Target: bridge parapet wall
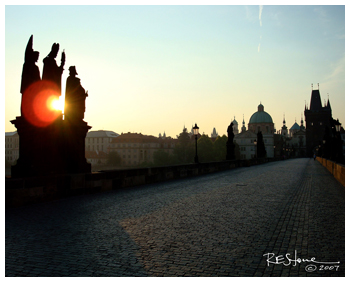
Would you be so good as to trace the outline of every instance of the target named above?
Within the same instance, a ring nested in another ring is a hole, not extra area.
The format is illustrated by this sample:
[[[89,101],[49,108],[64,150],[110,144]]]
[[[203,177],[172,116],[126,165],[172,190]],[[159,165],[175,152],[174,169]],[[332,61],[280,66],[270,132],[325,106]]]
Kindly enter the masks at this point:
[[[345,166],[341,164],[339,164],[327,159],[319,157],[317,157],[317,160],[325,167],[326,167],[329,172],[345,187]]]
[[[54,200],[71,196],[88,194],[101,192],[160,182],[191,177],[232,169],[237,167],[254,165],[268,162],[274,159],[262,159],[262,160],[246,161],[228,161],[194,164],[189,164],[159,167],[139,168],[120,170],[110,170],[88,173],[58,175],[37,177],[19,178],[14,179],[6,178],[5,183],[5,202],[6,208]]]

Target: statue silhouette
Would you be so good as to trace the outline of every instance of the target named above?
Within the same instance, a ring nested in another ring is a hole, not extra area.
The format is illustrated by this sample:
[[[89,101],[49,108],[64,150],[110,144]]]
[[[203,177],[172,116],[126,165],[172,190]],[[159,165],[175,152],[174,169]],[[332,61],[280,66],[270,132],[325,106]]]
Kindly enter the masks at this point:
[[[266,151],[263,139],[263,136],[261,131],[258,131],[257,136],[257,158],[262,158],[266,157]]]
[[[235,155],[234,150],[235,146],[233,142],[234,137],[233,128],[233,122],[231,122],[227,129],[228,137],[228,139],[226,143],[227,152],[226,156],[226,160],[233,160],[235,159]]]
[[[43,61],[44,65],[43,70],[42,79],[54,82],[58,87],[60,92],[58,96],[62,95],[61,94],[61,77],[63,72],[63,68],[65,63],[65,55],[64,51],[62,52],[61,59],[61,65],[59,66],[58,67],[55,59],[57,56],[59,49],[59,44],[55,42],[52,46],[51,51],[44,59]]]
[[[69,69],[69,76],[67,79],[66,83],[65,106],[64,112],[65,116],[65,119],[72,122],[76,122],[80,120],[83,120],[84,116],[85,108],[85,100],[88,95],[84,88],[81,86],[80,79],[76,77],[77,74],[75,66],[71,66]]]
[[[33,50],[33,36],[32,34],[27,44],[27,46],[25,52],[25,58],[22,71],[21,86],[20,93],[22,94],[21,111],[21,115],[23,115],[23,95],[27,95],[36,94],[34,93],[25,93],[29,86],[36,82],[41,80],[40,76],[40,72],[38,67],[36,63],[39,57],[39,52]]]
[[[234,137],[233,128],[233,122],[230,122],[232,123],[228,126],[227,130],[228,136],[228,141],[226,141],[230,144],[234,143],[233,142]]]

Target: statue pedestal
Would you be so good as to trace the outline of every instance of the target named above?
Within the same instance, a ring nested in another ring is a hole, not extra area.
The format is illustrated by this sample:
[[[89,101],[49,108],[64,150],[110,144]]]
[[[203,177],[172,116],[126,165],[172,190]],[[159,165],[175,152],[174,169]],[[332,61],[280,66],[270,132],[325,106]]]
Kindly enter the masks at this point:
[[[63,161],[60,157],[61,128],[62,124],[62,114],[53,123],[46,127],[38,127],[31,124],[23,117],[16,117],[16,119],[10,122],[16,126],[19,137],[19,158],[16,165],[12,166],[11,173],[12,177],[26,177],[31,176],[46,175],[63,172]]]
[[[91,172],[91,164],[87,163],[85,156],[85,138],[88,131],[92,127],[82,120],[80,120],[73,122],[68,119],[63,121],[63,149],[65,161],[65,169],[67,173],[86,173]]]
[[[85,122],[81,121],[76,124],[71,124],[62,119],[62,115],[47,127],[38,127],[34,126],[23,117],[18,117],[10,122],[16,126],[19,137],[19,158],[16,165],[12,166],[11,171],[12,178],[28,177],[59,174],[70,173],[80,173],[91,172],[91,165],[86,162],[85,153],[85,140],[86,134],[91,127]]]
[[[234,153],[235,145],[232,143],[226,143],[227,152],[226,156],[226,160],[234,160],[235,158],[235,151]]]

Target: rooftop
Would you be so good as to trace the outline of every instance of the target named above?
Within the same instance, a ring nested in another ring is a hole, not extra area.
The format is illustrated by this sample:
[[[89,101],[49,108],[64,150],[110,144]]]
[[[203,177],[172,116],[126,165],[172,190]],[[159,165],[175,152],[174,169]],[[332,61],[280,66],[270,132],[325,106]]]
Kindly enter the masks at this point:
[[[91,131],[87,133],[87,137],[109,137],[114,138],[119,136],[120,135],[112,131],[100,130],[97,131]]]

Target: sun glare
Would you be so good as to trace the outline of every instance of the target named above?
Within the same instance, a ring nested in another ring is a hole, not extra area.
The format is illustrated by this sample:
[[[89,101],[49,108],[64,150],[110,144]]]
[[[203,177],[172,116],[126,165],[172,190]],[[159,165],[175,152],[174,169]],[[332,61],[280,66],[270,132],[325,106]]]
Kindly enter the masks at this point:
[[[23,115],[27,121],[35,126],[40,127],[45,127],[49,125],[59,117],[62,112],[64,103],[64,99],[60,100],[58,96],[58,87],[54,83],[50,81],[41,80],[34,83],[27,88],[22,96],[22,105]]]
[[[62,95],[61,97],[60,95],[60,99],[57,99],[56,97],[50,101],[50,107],[54,110],[56,110],[63,111],[64,107],[63,99],[61,99]]]

